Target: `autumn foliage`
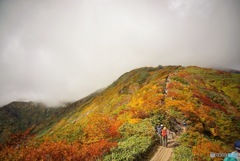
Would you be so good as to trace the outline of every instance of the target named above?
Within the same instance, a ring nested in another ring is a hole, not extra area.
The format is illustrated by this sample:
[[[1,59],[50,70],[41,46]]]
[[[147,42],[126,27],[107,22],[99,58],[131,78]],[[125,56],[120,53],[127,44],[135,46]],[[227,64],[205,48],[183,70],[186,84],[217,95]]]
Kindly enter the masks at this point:
[[[188,156],[192,156],[199,160],[207,160],[210,150],[214,151],[226,151],[230,149],[230,144],[239,137],[240,133],[239,115],[240,117],[239,85],[240,75],[230,74],[223,72],[195,67],[182,67],[170,66],[159,69],[157,68],[142,68],[136,69],[123,75],[111,85],[101,92],[95,95],[86,101],[69,110],[65,110],[59,117],[56,122],[49,124],[45,127],[43,123],[34,136],[31,132],[32,129],[12,135],[8,141],[1,145],[0,150],[0,156],[1,160],[25,160],[29,161],[36,160],[80,160],[84,161],[103,160],[124,160],[128,159],[135,160],[147,152],[154,143],[156,138],[153,126],[158,123],[156,120],[163,120],[165,124],[170,126],[170,121],[186,121],[188,126],[186,132],[179,137],[179,142],[182,146],[177,150],[188,150]],[[178,127],[172,127],[174,130]]]
[[[78,142],[68,143],[65,141],[54,142],[49,140],[45,140],[44,142],[40,144],[36,142],[29,142],[28,144],[19,146],[18,147],[14,146],[8,146],[3,149],[0,153],[1,160],[16,160],[14,159],[21,160],[31,161],[34,160],[51,160],[49,161],[64,160],[71,161],[75,160],[92,161],[98,159],[96,158],[101,158],[102,155],[110,151],[111,148],[116,146],[118,144],[115,142],[110,142],[104,139],[97,142],[89,144],[83,144]]]

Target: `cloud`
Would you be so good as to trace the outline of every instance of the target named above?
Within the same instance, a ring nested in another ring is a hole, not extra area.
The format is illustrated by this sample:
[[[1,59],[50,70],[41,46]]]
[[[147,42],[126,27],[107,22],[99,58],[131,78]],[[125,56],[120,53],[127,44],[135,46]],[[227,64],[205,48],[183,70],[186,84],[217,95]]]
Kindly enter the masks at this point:
[[[187,1],[177,0],[166,1],[146,0],[119,1],[101,0],[72,0],[67,2],[54,0],[48,1],[0,1],[0,71],[1,75],[0,84],[0,106],[14,100],[22,100],[43,101],[51,105],[55,105],[62,101],[72,101],[77,100],[98,89],[107,86],[124,73],[135,68],[145,66],[170,65],[195,65],[207,67],[217,66],[236,69],[240,70],[240,60],[239,51],[240,33],[239,29],[240,25],[240,2],[232,0],[226,1],[221,0],[205,1],[199,1],[191,0]]]
[[[192,0],[187,1],[181,0],[170,0],[169,3],[169,8],[173,10],[177,11],[180,17],[191,16],[197,16],[204,17],[209,15],[213,8],[214,7],[219,3],[224,3],[222,2],[217,2],[217,0],[207,1],[209,0],[204,0],[200,1]]]

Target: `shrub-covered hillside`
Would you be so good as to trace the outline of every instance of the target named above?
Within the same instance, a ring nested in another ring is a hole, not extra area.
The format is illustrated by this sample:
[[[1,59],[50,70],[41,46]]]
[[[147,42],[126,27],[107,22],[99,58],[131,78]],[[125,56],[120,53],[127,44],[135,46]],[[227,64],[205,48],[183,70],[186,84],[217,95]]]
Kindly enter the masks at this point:
[[[190,151],[195,160],[210,160],[209,156],[210,152],[231,152],[231,149],[235,140],[239,139],[240,133],[240,79],[240,75],[209,69],[204,69],[196,67],[187,67],[182,69],[175,73],[173,73],[169,76],[170,80],[167,86],[168,92],[167,96],[165,100],[166,104],[163,108],[169,115],[186,121],[188,125],[188,131],[182,135],[179,140],[182,146],[178,147],[177,150]]]
[[[23,132],[12,137],[8,142],[1,146],[0,157],[4,160],[90,160],[138,160],[149,153],[152,147],[156,142],[156,135],[154,129],[155,124],[162,122],[172,130],[178,130],[179,126],[183,121],[187,121],[187,131],[181,134],[178,141],[181,145],[175,150],[176,156],[182,152],[186,153],[189,158],[195,157],[197,159],[208,159],[210,152],[229,151],[234,140],[239,139],[240,133],[240,102],[239,98],[240,82],[240,75],[214,70],[195,67],[168,66],[164,67],[157,67],[159,68],[146,67],[133,70],[123,75],[107,88],[73,109],[65,112],[60,118],[45,127],[43,123],[35,132],[34,136],[27,132]]]
[[[12,133],[16,133],[19,131],[24,131],[32,127],[32,128],[44,120],[45,120],[51,116],[56,112],[56,109],[52,108],[46,108],[46,106],[42,104],[38,103],[28,102],[13,102],[0,108],[0,143],[4,142]]]

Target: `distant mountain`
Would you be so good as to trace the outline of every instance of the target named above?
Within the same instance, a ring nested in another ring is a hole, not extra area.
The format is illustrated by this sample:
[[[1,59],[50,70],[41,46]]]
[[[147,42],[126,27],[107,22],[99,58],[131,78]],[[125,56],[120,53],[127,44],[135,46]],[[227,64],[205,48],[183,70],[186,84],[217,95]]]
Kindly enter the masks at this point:
[[[0,142],[3,142],[10,135],[19,131],[24,131],[33,126],[35,126],[52,115],[56,110],[57,109],[52,108],[48,108],[44,105],[39,103],[29,102],[13,102],[0,108]]]
[[[53,124],[57,122],[68,113],[86,102],[98,94],[101,90],[99,90],[82,99],[78,101],[71,103],[69,103],[64,106],[62,106],[58,108],[48,107],[45,105],[41,103],[29,102],[13,102],[0,108],[0,143],[5,141],[9,136],[20,131],[24,131],[28,129],[28,128],[32,128],[31,129],[30,133],[33,134],[37,133],[38,131],[45,130],[53,125]]]
[[[240,71],[238,70],[226,68],[213,68],[213,69],[227,72],[238,74],[240,74]]]
[[[108,161],[113,160],[140,160],[151,151],[151,148],[159,141],[154,128],[157,124],[162,123],[172,131],[179,133],[178,146],[174,152],[177,158],[201,160],[210,160],[209,156],[210,152],[230,152],[234,141],[240,138],[240,75],[235,73],[193,66],[188,67],[176,66],[160,66],[156,68],[149,67],[138,68],[124,74],[118,79],[106,88],[76,102],[49,112],[37,107],[46,112],[37,112],[43,115],[40,121],[33,120],[31,125],[29,119],[36,114],[35,107],[25,109],[24,116],[14,105],[4,109],[4,117],[2,117],[5,122],[1,121],[1,127],[8,129],[7,127],[15,125],[19,121],[16,129],[24,125],[25,129],[34,125],[30,135],[16,135],[13,140],[10,139],[7,143],[0,146],[0,157],[4,160],[38,160],[104,160]],[[182,132],[182,122],[187,123],[186,132]],[[1,133],[6,134],[6,129]],[[25,117],[26,121],[22,122]]]

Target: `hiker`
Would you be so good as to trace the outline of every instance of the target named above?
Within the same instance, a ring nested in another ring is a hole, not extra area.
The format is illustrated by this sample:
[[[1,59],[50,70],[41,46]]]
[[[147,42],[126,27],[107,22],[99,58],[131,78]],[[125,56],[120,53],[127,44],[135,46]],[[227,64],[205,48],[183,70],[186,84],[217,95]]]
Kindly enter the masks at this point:
[[[184,128],[185,127],[187,126],[187,125],[185,121],[183,123]]]
[[[186,132],[186,128],[187,126],[186,122],[183,122],[183,132]]]
[[[228,154],[228,156],[223,160],[226,161],[240,161],[240,140],[239,140],[235,142],[234,145],[235,151],[233,151],[233,152]]]
[[[160,141],[160,145],[162,145],[162,133],[161,135],[163,127],[163,126],[162,122],[160,126],[159,124],[157,127],[157,133],[159,137]]]
[[[162,143],[164,147],[167,147],[167,142],[168,138],[167,133],[168,131],[166,127],[165,126],[162,130],[161,135],[162,133]]]

